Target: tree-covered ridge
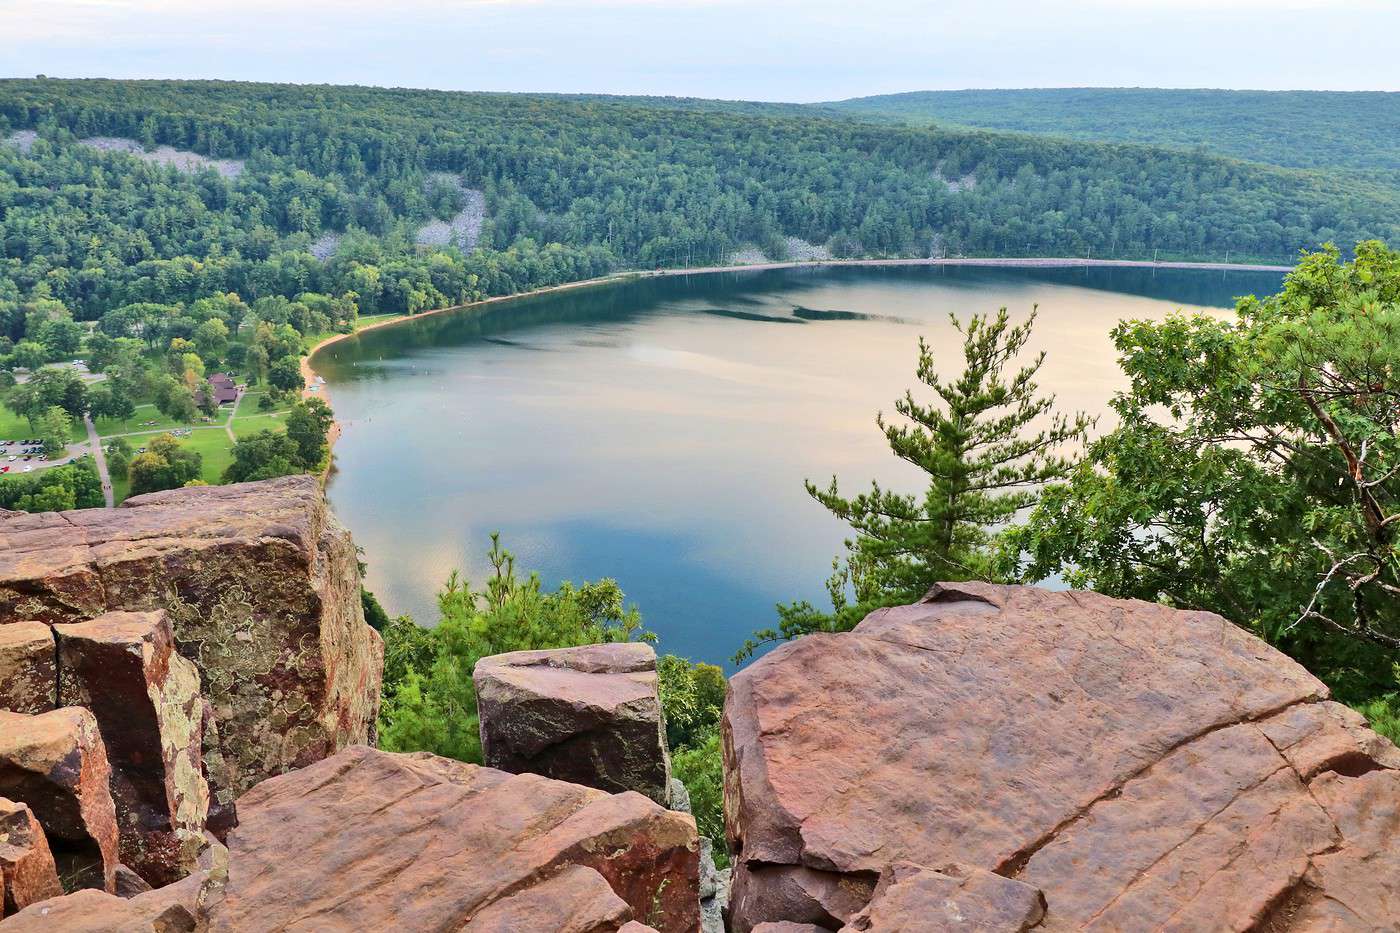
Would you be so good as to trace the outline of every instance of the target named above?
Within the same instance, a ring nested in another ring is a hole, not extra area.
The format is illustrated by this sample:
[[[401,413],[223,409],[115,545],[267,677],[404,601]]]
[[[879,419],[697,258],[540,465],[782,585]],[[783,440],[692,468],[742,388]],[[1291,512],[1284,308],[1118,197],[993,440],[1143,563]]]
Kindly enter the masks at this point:
[[[1371,170],[1388,174],[1393,181],[1400,181],[1400,92],[1261,91],[1130,88],[1061,88],[1047,89],[928,91],[858,98],[819,105],[823,109],[866,117],[1046,134],[1082,140],[1143,143],[1192,149],[1198,147],[1228,156],[1289,167]]]
[[[829,246],[836,255],[1045,254],[1283,260],[1304,246],[1395,234],[1400,194],[1381,185],[1144,147],[1092,145],[1003,134],[882,126],[832,118],[708,110],[616,99],[200,82],[43,81],[0,81],[0,122],[42,134],[27,155],[11,145],[0,156],[5,272],[23,294],[47,278],[54,295],[91,317],[120,302],[188,300],[186,282],[198,278],[192,297],[233,290],[248,299],[270,294],[355,290],[370,310],[412,310],[474,292],[503,293],[583,271],[721,261],[740,244],[755,243],[780,256],[785,235]],[[413,246],[412,233],[425,218],[451,216],[460,194],[431,181],[436,170],[456,174],[486,194],[487,220],[480,244],[489,252],[558,242],[573,252],[548,258],[544,272],[506,258],[503,274],[442,254],[430,263]],[[179,174],[127,155],[95,153],[75,141],[98,134],[248,160],[239,178]],[[350,267],[393,265],[384,305],[367,296]],[[311,241],[325,232],[364,231],[324,266],[307,252]],[[147,263],[179,260],[174,282]],[[485,280],[467,289],[458,281],[474,273]]]

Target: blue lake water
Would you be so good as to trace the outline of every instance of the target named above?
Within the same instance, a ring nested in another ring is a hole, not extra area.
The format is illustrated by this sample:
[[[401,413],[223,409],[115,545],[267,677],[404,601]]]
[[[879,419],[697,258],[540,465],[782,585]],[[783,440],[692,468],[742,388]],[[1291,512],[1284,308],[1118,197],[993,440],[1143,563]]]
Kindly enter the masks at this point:
[[[804,477],[824,483],[835,473],[852,492],[876,477],[891,488],[917,489],[918,477],[890,455],[873,419],[914,383],[917,339],[924,335],[950,371],[960,363],[960,346],[947,317],[1008,307],[1017,318],[1040,306],[1033,346],[1048,353],[1040,382],[1067,409],[1101,413],[1122,382],[1108,333],[1120,318],[1159,319],[1178,309],[1229,309],[1238,295],[1277,292],[1281,274],[1137,269],[850,268],[846,267],[656,278],[515,300],[372,331],[328,348],[316,357],[343,426],[329,495],[366,555],[369,584],[391,614],[407,613],[425,625],[436,621],[435,594],[452,570],[483,581],[490,533],[497,530],[522,567],[539,571],[546,583],[614,576],[661,639],[660,650],[724,664],[751,631],[774,623],[774,604],[802,597],[821,603],[831,560],[841,549],[844,527],[806,496]]]

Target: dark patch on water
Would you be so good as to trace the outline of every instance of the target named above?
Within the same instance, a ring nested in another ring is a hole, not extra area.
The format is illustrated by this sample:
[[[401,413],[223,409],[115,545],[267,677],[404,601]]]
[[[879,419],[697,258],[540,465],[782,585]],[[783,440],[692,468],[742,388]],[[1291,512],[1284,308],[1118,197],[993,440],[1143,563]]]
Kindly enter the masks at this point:
[[[913,323],[905,319],[893,316],[843,310],[828,310],[808,308],[803,306],[794,306],[793,311],[793,317],[808,321],[871,321],[906,324]]]
[[[546,348],[506,338],[494,336],[484,336],[479,339],[485,342],[514,349],[538,351],[543,352]]]
[[[768,323],[801,324],[807,323],[797,318],[765,315],[731,309],[705,308],[700,313],[742,320]]]

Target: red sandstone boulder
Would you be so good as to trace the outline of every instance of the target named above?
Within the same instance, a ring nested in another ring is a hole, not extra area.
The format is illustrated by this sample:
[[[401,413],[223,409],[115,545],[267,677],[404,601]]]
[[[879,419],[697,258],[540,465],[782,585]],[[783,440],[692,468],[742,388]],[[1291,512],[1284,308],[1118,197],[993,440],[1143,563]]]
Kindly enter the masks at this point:
[[[612,792],[637,791],[664,805],[670,800],[669,764],[660,704],[654,649],[643,643],[616,643],[563,649],[515,652],[482,658],[474,670],[484,761],[488,766],[515,773],[535,773]]]
[[[808,636],[781,647],[732,678],[724,719],[726,814],[736,860],[730,919],[738,933],[770,920],[897,930],[954,886],[956,899],[1005,887],[988,873],[1020,883],[996,903],[1025,905],[1032,890],[1045,900],[1042,929],[1243,929],[1274,921],[1282,903],[1297,915],[1386,917],[1398,884],[1388,826],[1400,804],[1394,781],[1400,753],[1343,707],[1326,701],[1327,689],[1291,660],[1217,616],[1074,592],[957,583],[938,587],[920,604],[875,612],[849,634]],[[901,880],[894,864],[923,865]]]
[[[53,636],[48,626],[42,623],[22,621],[0,626],[0,710],[18,713],[36,714],[56,708],[56,685],[55,648]]]
[[[120,861],[157,888],[188,875],[201,847],[210,794],[202,769],[204,703],[195,666],[175,652],[172,631],[165,612],[110,612],[84,623],[54,625],[59,647],[60,703],[88,708],[97,720],[113,775],[111,788],[120,832]]]
[[[37,902],[61,895],[62,891],[54,861],[42,829],[28,805],[0,797],[0,917],[6,916]]]
[[[95,887],[112,892],[117,861],[118,833],[114,808],[109,789],[110,771],[98,726],[91,713],[82,708],[63,708],[35,716],[0,712],[0,796],[27,804],[41,824],[61,875],[80,887]]]
[[[981,869],[958,865],[945,866],[937,871],[908,863],[900,863],[891,867],[882,877],[869,904],[853,917],[841,933],[950,933],[954,931],[984,931],[988,933],[1021,933],[1038,925],[1044,916],[1045,906],[1040,891],[1031,886]]]
[[[2,933],[192,933],[203,928],[191,906],[170,897],[162,891],[152,891],[127,900],[97,890],[84,890],[35,904],[0,923]]]
[[[691,933],[698,928],[698,842],[692,818],[666,810],[635,792],[615,795],[530,774],[517,775],[425,755],[395,755],[357,746],[324,761],[260,784],[238,801],[240,823],[229,835],[229,876],[226,892],[211,914],[212,929],[224,931],[267,930],[285,928],[443,930],[547,930],[614,931],[631,918],[646,922],[664,933]]]
[[[474,915],[461,929],[473,933],[516,933],[529,930],[587,933],[621,930],[620,926],[633,911],[595,870],[579,865],[571,865],[537,884],[495,901]]]
[[[358,565],[352,540],[329,511],[315,477],[303,476],[252,483],[175,490],[130,498],[121,509],[0,515],[0,625],[33,619],[51,624],[83,622],[111,610],[168,610],[179,652],[196,666],[218,722],[220,741],[235,786],[215,789],[215,797],[231,798],[264,778],[320,759],[352,743],[370,741],[378,704],[383,642],[363,621]]]
[[[148,882],[132,869],[123,864],[118,864],[115,874],[115,886],[114,893],[120,898],[130,898],[154,889]]]

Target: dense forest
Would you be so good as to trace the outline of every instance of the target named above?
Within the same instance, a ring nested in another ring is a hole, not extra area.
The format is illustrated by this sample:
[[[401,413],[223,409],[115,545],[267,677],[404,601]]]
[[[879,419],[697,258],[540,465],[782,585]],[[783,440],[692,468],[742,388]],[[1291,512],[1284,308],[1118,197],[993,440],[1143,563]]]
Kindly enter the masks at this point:
[[[296,360],[315,337],[352,330],[362,316],[406,314],[625,270],[723,263],[742,250],[770,257],[925,257],[933,255],[1041,255],[1291,262],[1298,250],[1327,241],[1400,240],[1400,188],[1359,176],[1254,164],[1199,152],[867,121],[791,106],[679,100],[493,94],[214,82],[74,80],[0,80],[0,381],[13,382],[41,366],[82,356],[91,370],[111,377],[90,397],[57,377],[10,394],[5,403],[49,453],[59,456],[86,413],[98,419],[104,437],[151,426],[156,410],[174,427],[218,423],[204,378],[220,371],[267,390],[258,400],[272,418],[288,412],[302,381]],[[207,450],[202,480],[267,475],[318,464],[320,455],[267,438],[238,452]],[[142,472],[169,478],[178,473],[167,457]]]
[[[0,147],[0,300],[27,300],[40,288],[85,320],[132,302],[178,303],[232,291],[249,301],[270,295],[355,293],[362,311],[411,312],[482,293],[498,294],[615,269],[720,261],[741,244],[756,244],[780,259],[788,236],[830,248],[834,255],[917,256],[941,253],[1290,260],[1303,246],[1393,236],[1400,223],[1400,193],[1380,184],[1139,146],[1087,144],[985,132],[887,126],[823,117],[739,113],[605,99],[200,82],[35,81],[0,82],[0,131],[36,130],[33,143]],[[98,135],[247,161],[237,178],[208,171],[184,174],[125,153],[101,152],[78,142]],[[454,217],[468,188],[484,192],[486,220],[475,252],[417,248],[413,234],[425,221]],[[326,233],[346,234],[327,262],[313,256],[312,245]]]
[[[1170,107],[1119,117],[1109,143],[857,117],[789,105],[202,82],[61,81],[0,81],[0,423],[58,457],[93,419],[120,495],[206,482],[234,481],[325,469],[330,408],[304,392],[300,359],[309,344],[371,315],[399,315],[623,270],[724,262],[745,247],[782,259],[797,243],[830,256],[1041,255],[1288,262],[1322,242],[1400,241],[1400,193],[1379,153],[1393,124],[1366,140],[1354,111],[1330,114],[1326,134],[1300,116],[1267,160],[1259,127],[1170,125]],[[887,434],[893,454],[927,468],[933,496],[843,495],[836,486],[809,488],[861,541],[834,567],[831,613],[795,602],[760,639],[848,628],[868,607],[912,600],[931,579],[974,578],[1032,582],[1053,574],[1109,592],[1219,610],[1303,659],[1343,697],[1400,735],[1393,514],[1376,533],[1353,499],[1367,496],[1394,513],[1396,300],[1400,256],[1364,242],[1349,266],[1335,250],[1308,257],[1280,297],[1241,305],[1242,330],[1208,317],[1114,332],[1132,390],[1113,401],[1124,427],[1090,443],[1084,460],[1044,459],[1041,448],[1085,439],[1080,418],[1028,438],[1019,431],[1052,410],[1034,396],[1033,371],[1000,379],[1030,333],[1002,317],[966,323],[967,375],[955,391],[937,381],[927,346],[917,374],[950,411],[904,402]],[[454,577],[440,596],[441,625],[430,633],[405,619],[390,621],[367,593],[366,612],[386,634],[384,745],[477,759],[470,670],[488,652],[641,637],[640,620],[611,580],[545,592],[493,541],[494,576],[479,590]],[[724,856],[717,710],[724,688],[720,669],[664,657],[662,694],[672,747],[702,828]],[[105,491],[90,459],[0,482],[0,508],[50,510],[100,504]],[[1295,387],[1300,364],[1307,379],[1357,371],[1362,377],[1328,401],[1383,478],[1335,481],[1338,456]],[[229,372],[243,385],[225,421],[208,375]],[[1093,137],[1085,103],[1054,130]],[[1191,431],[1152,421],[1162,407],[1193,413]],[[1279,436],[1311,441],[1301,467],[1276,443]],[[1166,147],[1191,135],[1230,156]],[[1357,547],[1367,566],[1327,565]],[[1316,158],[1288,154],[1311,139]]]
[[[1126,88],[1066,88],[1058,89],[928,91],[866,97],[817,105],[822,110],[890,120],[1037,133],[1082,140],[1141,143],[1207,151],[1263,163],[1302,168],[1341,168],[1388,173],[1392,182],[1400,183],[1400,93]]]

